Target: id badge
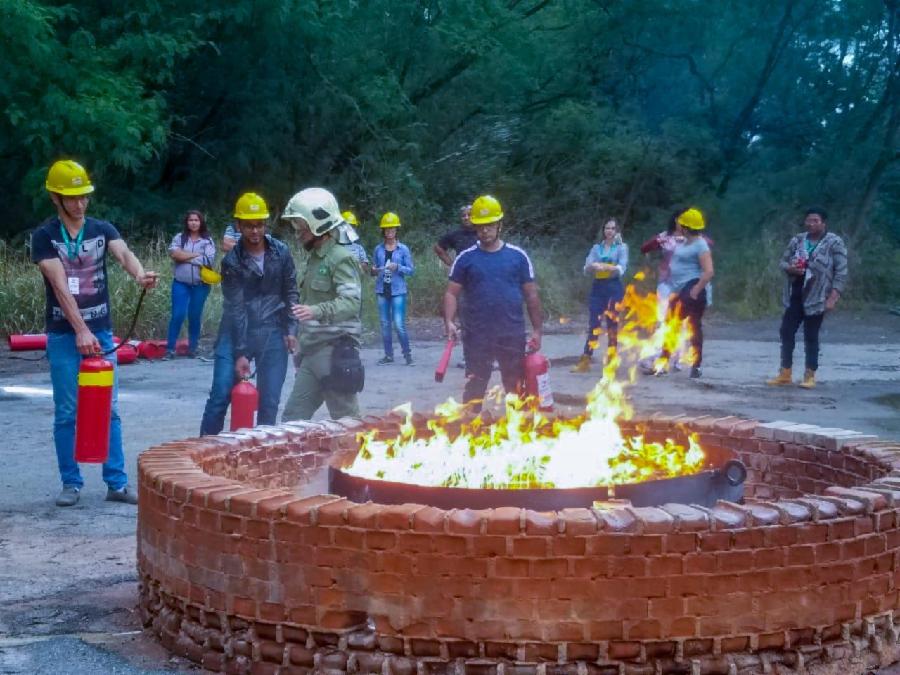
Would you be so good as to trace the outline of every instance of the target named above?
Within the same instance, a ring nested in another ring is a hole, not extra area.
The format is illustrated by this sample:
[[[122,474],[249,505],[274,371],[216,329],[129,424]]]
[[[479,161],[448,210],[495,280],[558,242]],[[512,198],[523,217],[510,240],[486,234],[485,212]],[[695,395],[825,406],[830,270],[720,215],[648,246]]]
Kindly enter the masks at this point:
[[[68,288],[70,292],[73,296],[79,295],[80,289],[80,281],[78,277],[68,277]]]

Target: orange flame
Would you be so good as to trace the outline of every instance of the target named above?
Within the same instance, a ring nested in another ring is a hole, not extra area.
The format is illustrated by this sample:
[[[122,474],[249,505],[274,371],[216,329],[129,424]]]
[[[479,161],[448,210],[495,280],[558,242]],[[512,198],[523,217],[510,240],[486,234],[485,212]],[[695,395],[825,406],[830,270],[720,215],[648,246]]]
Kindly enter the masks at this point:
[[[502,406],[504,414],[491,422],[485,414],[467,418],[465,406],[451,399],[435,407],[435,416],[427,422],[427,433],[418,431],[412,422],[411,402],[394,408],[405,416],[397,438],[380,439],[376,430],[360,433],[360,452],[347,472],[360,477],[434,486],[488,488],[579,487],[622,484],[695,473],[703,469],[705,457],[695,435],[689,434],[687,447],[666,438],[664,443],[646,441],[642,435],[624,437],[617,421],[631,419],[633,412],[625,391],[635,380],[637,359],[651,357],[665,344],[675,354],[686,334],[678,318],[659,323],[656,295],[641,296],[629,285],[621,307],[618,351],[608,353],[602,378],[588,395],[584,413],[571,419],[550,418],[539,411],[534,400],[492,390],[487,397]],[[630,363],[625,380],[618,377],[624,358]]]

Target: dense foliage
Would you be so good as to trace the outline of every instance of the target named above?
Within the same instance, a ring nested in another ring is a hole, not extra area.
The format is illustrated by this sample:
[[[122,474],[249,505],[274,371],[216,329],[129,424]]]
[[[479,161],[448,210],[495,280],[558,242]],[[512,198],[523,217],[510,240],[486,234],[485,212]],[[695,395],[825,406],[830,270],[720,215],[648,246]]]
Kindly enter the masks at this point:
[[[41,186],[48,165],[62,155],[83,161],[100,187],[91,211],[108,216],[133,236],[170,227],[185,208],[199,206],[218,216],[219,228],[239,191],[255,188],[278,209],[296,189],[315,184],[329,187],[369,225],[385,210],[395,210],[424,240],[452,219],[456,206],[487,190],[502,199],[517,237],[583,248],[606,213],[620,217],[631,242],[661,228],[676,205],[694,203],[707,211],[719,252],[738,269],[749,252],[776,256],[808,203],[828,207],[833,228],[849,237],[856,261],[868,251],[885,267],[898,264],[900,184],[900,0],[632,0],[409,0],[303,0],[132,0],[124,4],[106,1],[0,0],[0,32],[5,48],[0,63],[0,180],[8,189],[0,235],[14,238],[50,212]],[[886,274],[854,287],[873,298],[896,292],[896,275]]]

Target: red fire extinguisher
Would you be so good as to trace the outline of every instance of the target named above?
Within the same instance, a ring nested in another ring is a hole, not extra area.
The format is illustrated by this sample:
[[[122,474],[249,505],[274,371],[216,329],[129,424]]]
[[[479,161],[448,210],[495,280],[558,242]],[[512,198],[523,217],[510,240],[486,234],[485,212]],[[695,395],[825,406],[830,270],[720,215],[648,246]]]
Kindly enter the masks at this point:
[[[45,350],[47,346],[47,334],[10,334],[8,337],[8,343],[10,351],[18,351]]]
[[[548,411],[553,410],[554,402],[549,376],[550,364],[549,360],[539,352],[535,351],[527,354],[524,360],[524,386],[526,396],[535,397],[538,401],[538,405],[541,410]]]
[[[106,463],[108,456],[112,401],[114,382],[114,367],[112,363],[100,357],[90,357],[82,360],[79,371],[78,382],[75,439],[75,461],[85,463]]]
[[[259,397],[257,389],[248,380],[244,379],[236,384],[231,390],[231,415],[230,430],[235,431],[244,428],[251,428],[255,426],[255,417],[258,407]]]

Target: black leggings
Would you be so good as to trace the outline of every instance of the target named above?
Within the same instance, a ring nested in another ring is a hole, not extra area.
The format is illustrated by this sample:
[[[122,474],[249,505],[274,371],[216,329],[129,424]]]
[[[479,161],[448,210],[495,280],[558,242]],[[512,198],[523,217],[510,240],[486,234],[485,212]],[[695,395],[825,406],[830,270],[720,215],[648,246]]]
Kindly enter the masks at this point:
[[[691,335],[690,340],[694,355],[693,367],[700,367],[702,360],[703,339],[702,320],[707,304],[707,298],[706,289],[702,290],[696,300],[690,297],[690,291],[700,280],[695,279],[688,282],[680,291],[675,299],[671,301],[668,309],[667,322],[673,315],[677,315],[679,319],[688,321]],[[667,350],[663,349],[662,358],[668,361],[670,354]]]
[[[781,349],[781,368],[792,368],[796,332],[802,322],[804,330],[805,356],[805,367],[810,370],[816,371],[818,367],[819,345],[819,333],[824,317],[824,313],[809,315],[804,312],[802,297],[793,293],[789,305],[785,310],[780,327]]]

